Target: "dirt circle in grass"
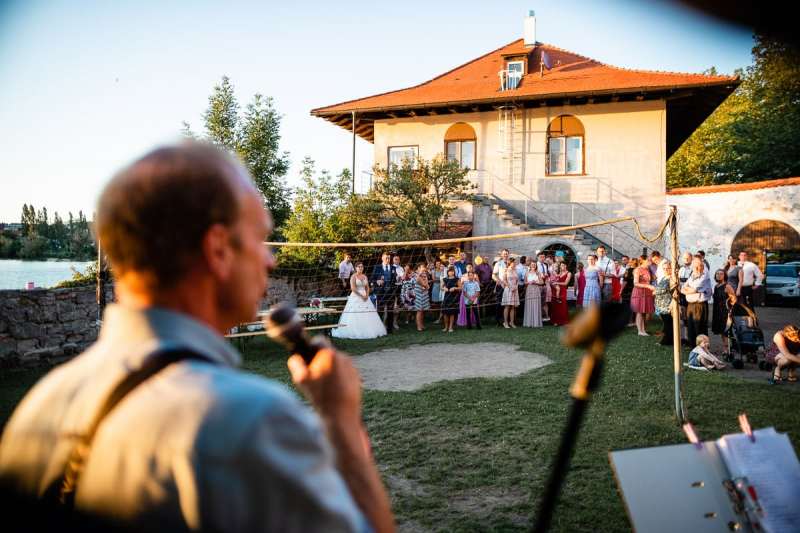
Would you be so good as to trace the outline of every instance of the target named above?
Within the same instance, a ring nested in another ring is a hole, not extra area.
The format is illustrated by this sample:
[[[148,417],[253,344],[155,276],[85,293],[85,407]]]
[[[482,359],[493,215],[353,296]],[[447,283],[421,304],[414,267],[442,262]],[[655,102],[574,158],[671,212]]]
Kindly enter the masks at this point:
[[[402,348],[395,348],[366,353],[359,357],[355,357],[354,361],[362,376],[365,388],[389,391],[413,391],[439,381],[484,377],[495,378],[515,376],[551,363],[549,358],[541,354],[521,350],[516,344],[486,343],[454,344],[437,343],[422,345],[415,344]]]

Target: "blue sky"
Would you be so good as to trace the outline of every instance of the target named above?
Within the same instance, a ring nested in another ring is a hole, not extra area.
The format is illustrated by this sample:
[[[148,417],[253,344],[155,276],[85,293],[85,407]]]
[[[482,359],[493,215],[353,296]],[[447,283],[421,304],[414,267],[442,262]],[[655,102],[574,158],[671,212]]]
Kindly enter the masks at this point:
[[[537,12],[537,39],[621,67],[690,72],[699,72],[713,65],[724,74],[750,64],[751,35],[747,29],[729,27],[667,2],[626,0],[538,2],[532,1],[352,1],[171,2],[144,0],[133,2],[38,0],[0,2],[0,147],[0,221],[18,221],[23,203],[47,206],[49,211],[91,213],[99,191],[115,170],[153,146],[177,139],[184,119],[197,131],[212,87],[224,75],[231,77],[242,107],[257,93],[272,96],[283,117],[282,148],[291,154],[290,184],[295,183],[300,160],[308,154],[322,167],[336,172],[350,165],[350,134],[308,113],[313,108],[419,83],[522,36],[522,21],[529,8]],[[358,141],[357,173],[372,166],[372,145]]]

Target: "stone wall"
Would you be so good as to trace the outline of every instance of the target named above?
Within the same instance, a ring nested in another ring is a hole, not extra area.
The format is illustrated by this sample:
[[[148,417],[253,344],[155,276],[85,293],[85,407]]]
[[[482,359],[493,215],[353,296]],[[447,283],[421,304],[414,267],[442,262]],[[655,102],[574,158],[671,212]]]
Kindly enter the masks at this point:
[[[0,367],[27,367],[56,364],[70,358],[80,352],[97,337],[97,307],[94,286],[76,288],[20,290],[0,290]],[[113,297],[113,291],[109,286],[107,296],[109,302]]]
[[[739,231],[752,222],[765,219],[783,222],[800,232],[800,178],[789,179],[743,184],[674,189],[668,195],[666,203],[677,206],[679,246],[681,250],[704,250],[712,271],[723,266],[728,254],[732,252],[737,255],[740,250],[731,250],[734,239]]]

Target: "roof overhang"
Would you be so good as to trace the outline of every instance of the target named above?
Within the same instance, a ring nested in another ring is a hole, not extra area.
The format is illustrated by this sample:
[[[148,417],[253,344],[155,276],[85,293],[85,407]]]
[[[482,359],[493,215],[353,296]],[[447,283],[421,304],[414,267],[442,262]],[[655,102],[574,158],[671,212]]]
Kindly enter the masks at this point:
[[[537,95],[522,95],[504,94],[490,98],[422,103],[384,107],[367,107],[355,106],[351,109],[342,109],[341,105],[334,110],[322,108],[312,110],[310,115],[322,118],[351,132],[355,123],[355,134],[369,142],[374,142],[374,124],[377,120],[489,111],[510,105],[529,108],[538,107],[554,107],[568,105],[588,105],[612,102],[653,100],[667,100],[667,158],[671,155],[688,137],[739,85],[740,80],[728,80],[723,82],[659,87],[645,87]]]

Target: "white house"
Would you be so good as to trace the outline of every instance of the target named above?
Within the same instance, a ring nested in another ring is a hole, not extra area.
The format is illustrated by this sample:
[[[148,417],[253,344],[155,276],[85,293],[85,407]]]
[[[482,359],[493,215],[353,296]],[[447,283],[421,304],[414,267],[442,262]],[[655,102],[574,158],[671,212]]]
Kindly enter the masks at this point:
[[[468,167],[483,202],[463,209],[475,236],[522,231],[531,228],[575,224],[622,216],[637,216],[647,232],[657,229],[664,220],[666,160],[696,128],[739,84],[736,77],[621,69],[535,40],[535,18],[528,16],[524,25],[523,37],[416,86],[315,109],[311,112],[373,143],[375,164],[385,167],[410,155],[430,159],[441,152]],[[549,247],[564,248],[568,256],[583,255],[600,241],[619,253],[638,254],[648,245],[637,239],[629,223],[552,237],[525,238],[503,243],[522,255]],[[494,253],[497,241],[476,245],[480,253]]]

